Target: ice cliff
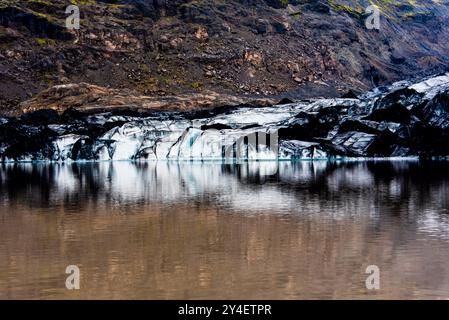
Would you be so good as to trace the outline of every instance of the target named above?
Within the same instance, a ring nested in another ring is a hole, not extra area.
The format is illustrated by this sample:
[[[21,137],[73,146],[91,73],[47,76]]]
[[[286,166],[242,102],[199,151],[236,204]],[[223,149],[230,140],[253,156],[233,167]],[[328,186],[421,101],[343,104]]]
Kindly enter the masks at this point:
[[[279,159],[319,159],[335,157],[362,157],[449,156],[449,73],[428,78],[418,83],[404,81],[376,89],[355,99],[327,99],[311,100],[260,108],[250,107],[223,108],[206,111],[188,112],[154,112],[142,115],[124,111],[114,111],[98,114],[89,114],[70,109],[60,115],[52,110],[42,110],[26,114],[18,118],[0,118],[0,160],[5,161],[36,161],[40,160],[59,161],[110,160],[208,160],[231,161]]]

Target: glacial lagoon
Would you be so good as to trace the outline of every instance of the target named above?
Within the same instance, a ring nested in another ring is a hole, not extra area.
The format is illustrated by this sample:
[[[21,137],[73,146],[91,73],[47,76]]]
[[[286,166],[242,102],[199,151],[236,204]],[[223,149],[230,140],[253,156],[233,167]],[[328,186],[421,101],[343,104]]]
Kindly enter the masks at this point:
[[[401,298],[447,298],[449,294],[449,268],[447,255],[449,248],[449,162],[416,161],[350,161],[246,162],[238,164],[227,164],[212,162],[121,162],[0,164],[0,298],[37,299],[81,298],[98,299],[204,299]],[[81,275],[80,290],[66,290],[67,265],[78,265]],[[380,290],[367,290],[365,283],[367,278],[366,267],[374,264],[380,269]]]

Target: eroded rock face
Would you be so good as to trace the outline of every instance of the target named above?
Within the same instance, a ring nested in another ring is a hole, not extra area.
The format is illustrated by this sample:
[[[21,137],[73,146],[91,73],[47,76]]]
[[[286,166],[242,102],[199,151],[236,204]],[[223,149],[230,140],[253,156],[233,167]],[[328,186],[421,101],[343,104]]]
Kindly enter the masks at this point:
[[[97,96],[79,111],[73,106],[68,109],[43,109],[25,114],[18,118],[0,118],[0,156],[3,161],[21,161],[44,160],[58,161],[87,160],[216,160],[229,161],[275,159],[320,159],[334,157],[354,157],[449,156],[449,73],[414,84],[402,82],[367,93],[359,99],[327,99],[297,102],[281,105],[252,107],[247,105],[198,111],[194,108],[184,111],[162,110],[141,110],[130,108],[118,108],[96,104],[103,100]],[[58,94],[58,98],[64,100],[69,96]],[[91,110],[103,110],[100,114]],[[135,96],[134,104],[140,102]]]
[[[150,110],[165,111],[183,111],[204,110],[226,106],[249,105],[268,105],[273,104],[275,100],[268,98],[263,98],[247,96],[237,96],[225,94],[221,94],[211,91],[206,91],[199,93],[184,94],[173,96],[156,97],[141,95],[135,95],[131,90],[121,90],[102,87],[85,83],[76,84],[58,85],[45,90],[31,99],[20,104],[19,111],[11,113],[10,115],[20,115],[24,113],[36,112],[43,109],[50,109],[54,112],[63,112],[70,109],[75,109],[85,112],[106,112],[110,109],[121,109],[138,113],[141,112],[145,113]],[[46,112],[52,112],[47,110],[32,115],[33,117]]]
[[[365,28],[365,8],[372,4],[367,0],[303,1],[295,0],[210,0],[204,1],[182,0],[114,0],[80,1],[54,0],[48,1],[0,0],[0,114],[20,112],[19,104],[54,85],[67,85],[71,83],[90,83],[102,87],[131,90],[132,94],[162,97],[212,91],[225,94],[272,96],[293,98],[340,97],[351,90],[358,93],[405,78],[420,77],[445,70],[449,63],[449,18],[449,6],[447,1],[422,0],[415,3],[406,0],[388,1],[376,1],[382,12],[381,32]],[[67,4],[78,2],[80,7],[81,25],[80,30],[66,30],[65,25]]]

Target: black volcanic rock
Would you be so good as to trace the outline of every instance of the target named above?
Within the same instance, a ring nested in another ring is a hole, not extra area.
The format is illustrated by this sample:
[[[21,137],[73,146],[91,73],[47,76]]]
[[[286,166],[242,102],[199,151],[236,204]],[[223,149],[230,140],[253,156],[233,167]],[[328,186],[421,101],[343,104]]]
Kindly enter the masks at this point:
[[[232,129],[232,127],[228,125],[219,123],[215,124],[209,125],[205,125],[201,126],[201,130],[217,130]]]
[[[380,131],[375,128],[374,128],[359,120],[354,120],[350,119],[343,121],[339,126],[338,133],[344,133],[352,131],[363,132],[370,134],[378,134],[379,132]]]
[[[351,90],[348,91],[344,94],[340,97],[342,98],[351,99],[358,99],[358,96]]]
[[[294,140],[310,141],[316,138],[320,138],[325,137],[328,132],[332,127],[334,123],[321,120],[317,115],[309,114],[304,112],[300,112],[293,121],[289,121],[288,126],[279,128],[279,136],[281,139]]]
[[[376,103],[373,110],[385,110],[399,106],[409,109],[408,107],[415,106],[422,100],[423,94],[415,91],[415,90],[408,88],[403,88],[405,89],[400,89],[388,94],[384,97],[376,101]]]
[[[383,130],[369,146],[366,150],[366,154],[369,156],[378,157],[401,156],[405,156],[408,154],[394,154],[395,151],[398,150],[398,144],[399,140],[398,136],[387,129]]]
[[[26,157],[32,160],[50,160],[54,151],[51,146],[51,141],[58,135],[52,131],[45,127],[28,127],[23,125],[18,127],[7,126],[0,129],[0,135],[2,135],[2,142],[7,145],[2,155],[3,158],[20,160]],[[3,134],[7,134],[4,137]]]
[[[430,124],[432,126],[438,127],[442,129],[449,129],[449,90],[438,94],[430,101],[423,107],[422,114],[423,120]]]
[[[42,109],[36,111],[27,113],[21,116],[21,118],[22,122],[27,124],[42,125],[46,125],[52,123],[58,123],[60,119],[59,113],[52,109]]]
[[[378,122],[383,121],[388,121],[400,123],[409,123],[411,119],[411,112],[405,107],[399,104],[392,104],[384,107],[375,109],[370,115],[363,119],[376,121]]]
[[[282,98],[278,103],[278,105],[281,105],[294,103],[294,101],[288,98]]]
[[[68,41],[73,39],[73,35],[67,31],[64,27],[48,18],[44,15],[36,15],[33,11],[25,10],[15,6],[8,6],[4,7],[0,6],[0,26],[7,28],[13,28],[16,26],[23,26],[33,35],[39,37],[45,37],[53,39]]]
[[[306,9],[309,10],[319,13],[325,14],[329,14],[331,10],[331,7],[325,2],[327,1],[309,1],[305,6]]]

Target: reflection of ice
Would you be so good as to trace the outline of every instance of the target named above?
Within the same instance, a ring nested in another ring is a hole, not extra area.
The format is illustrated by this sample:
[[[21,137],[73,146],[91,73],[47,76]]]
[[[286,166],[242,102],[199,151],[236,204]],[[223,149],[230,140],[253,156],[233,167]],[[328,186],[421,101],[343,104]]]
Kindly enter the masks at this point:
[[[327,165],[327,161],[318,161],[314,162],[310,161],[299,161],[296,165],[292,166],[290,162],[280,162],[279,168],[280,176],[280,180],[284,182],[295,183],[305,183],[313,181],[317,176],[322,174]]]
[[[407,214],[406,219],[397,221],[413,221],[419,231],[440,235],[449,238],[449,220],[447,213],[449,194],[445,166],[429,181],[421,179],[419,162],[349,162],[303,161],[299,162],[253,161],[236,164],[227,164],[219,162],[172,161],[135,163],[121,162],[46,164],[6,164],[0,167],[0,190],[2,203],[8,203],[18,197],[24,197],[29,203],[46,205],[59,205],[71,199],[76,202],[85,201],[124,206],[159,203],[166,204],[197,202],[222,207],[243,214],[253,214],[260,213],[298,215],[312,219],[347,219],[354,216],[366,217],[382,229],[382,221],[389,216],[396,217],[398,210]]]
[[[443,212],[435,210],[426,210],[423,214],[418,217],[418,221],[417,223],[419,231],[424,233],[430,236],[433,236],[437,238],[443,238],[449,241],[449,217],[447,209]]]
[[[348,169],[347,168],[340,170],[335,170],[335,172],[327,177],[328,181],[328,185],[336,192],[342,188],[343,186],[347,187],[360,188],[369,188],[373,183],[374,178],[370,172],[366,170],[361,171],[356,167]]]

